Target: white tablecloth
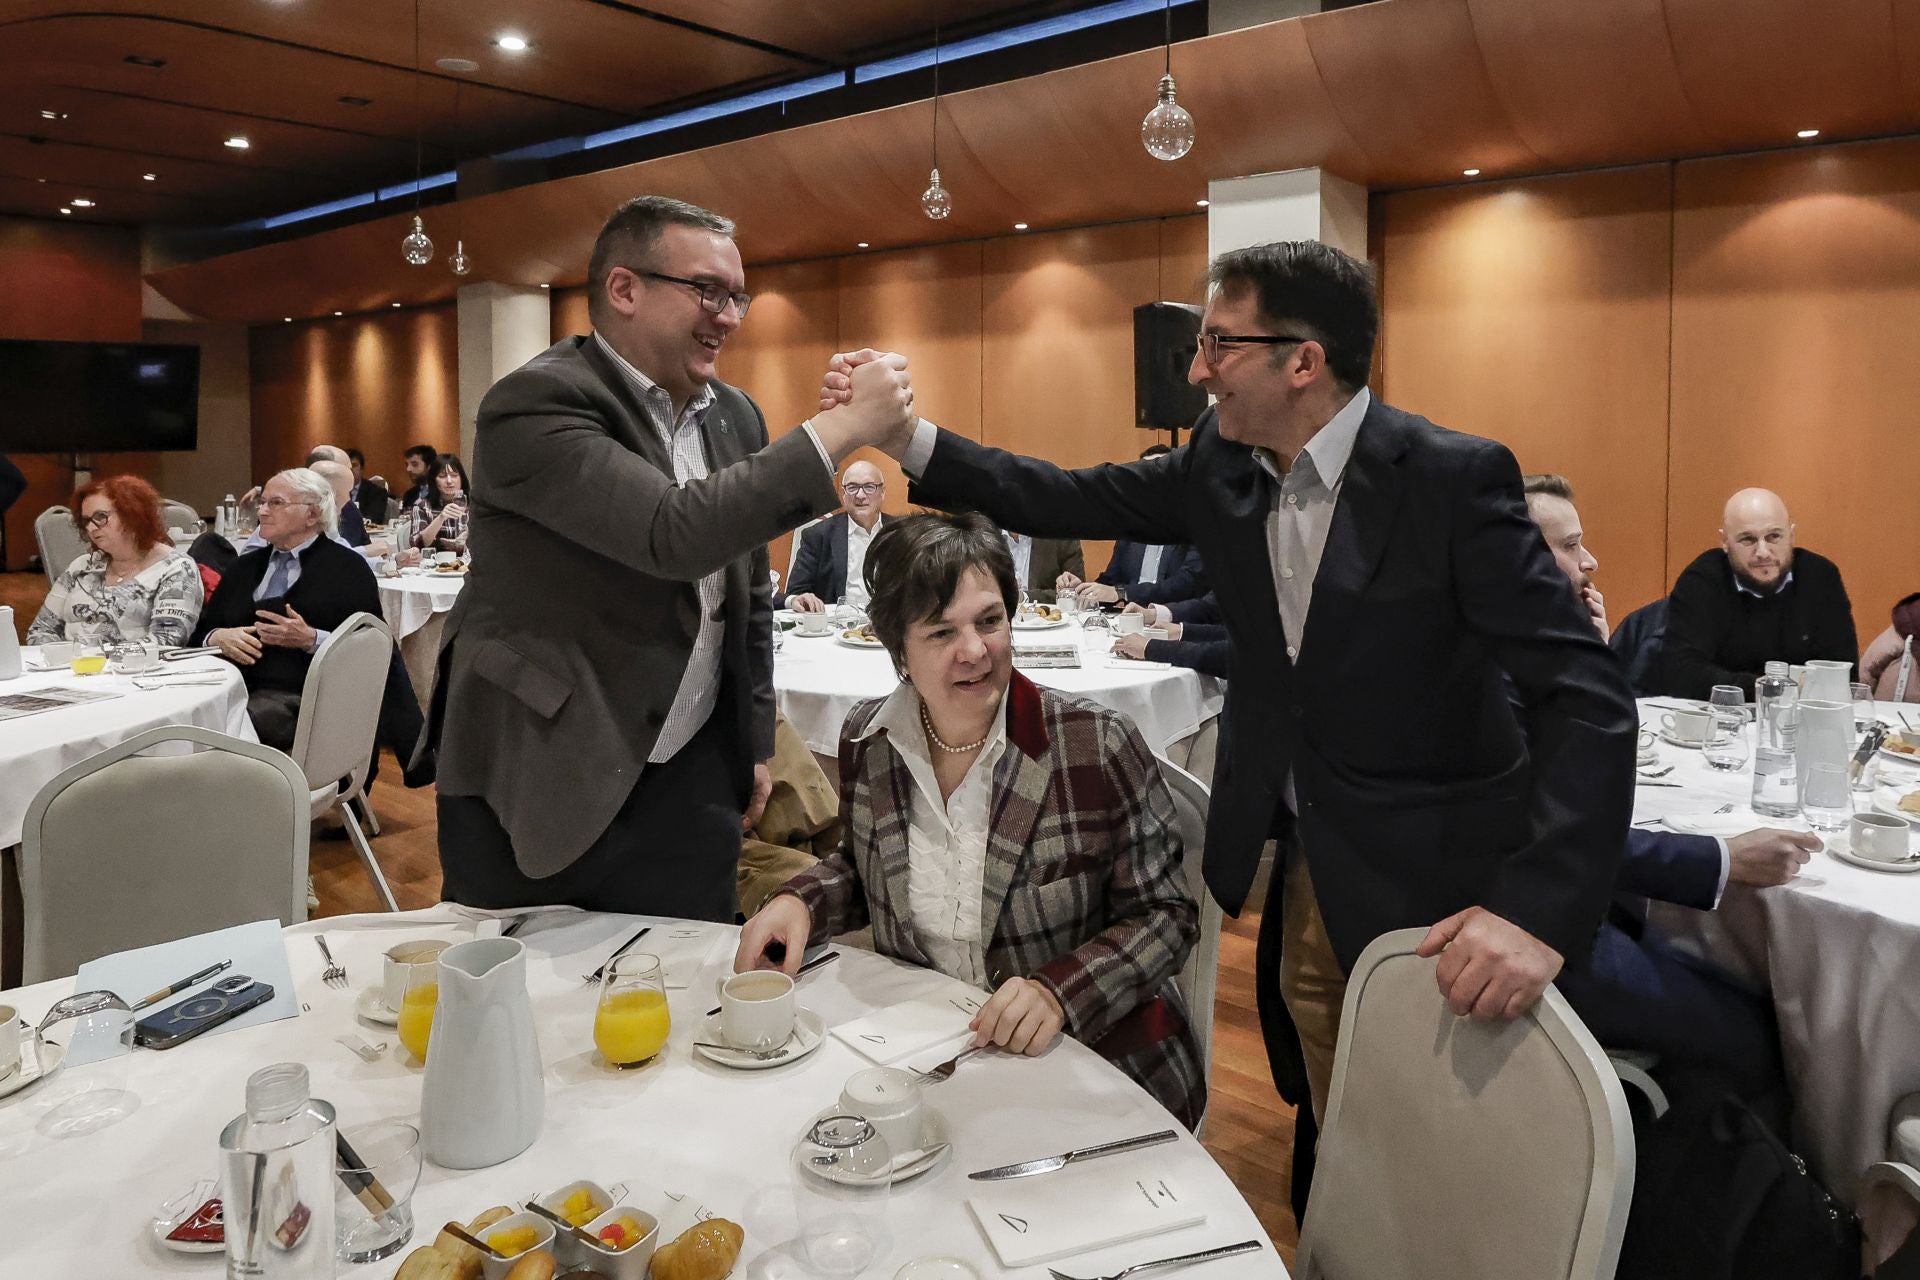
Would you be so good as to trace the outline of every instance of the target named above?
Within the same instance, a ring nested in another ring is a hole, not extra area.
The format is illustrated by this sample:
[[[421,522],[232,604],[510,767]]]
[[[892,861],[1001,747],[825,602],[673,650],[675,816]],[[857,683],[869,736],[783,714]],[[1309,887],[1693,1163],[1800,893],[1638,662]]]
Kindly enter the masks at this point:
[[[257,740],[246,710],[247,693],[237,667],[214,657],[162,664],[161,671],[176,672],[185,667],[219,676],[220,685],[186,684],[176,688],[145,690],[134,687],[131,678],[111,674],[77,677],[68,671],[30,672],[0,683],[0,693],[26,692],[51,687],[69,687],[118,694],[111,699],[0,722],[0,849],[19,844],[26,811],[41,788],[63,770],[146,729],[164,725],[197,725],[251,741]],[[38,658],[37,648],[24,651],[30,661]]]
[[[1920,876],[1863,869],[1822,852],[1788,885],[1759,891],[1731,884],[1718,910],[1709,914],[1655,903],[1654,924],[1678,943],[1755,985],[1770,985],[1795,1104],[1796,1143],[1828,1187],[1850,1200],[1856,1180],[1869,1164],[1886,1157],[1888,1118],[1896,1100],[1920,1090]],[[1724,803],[1735,803],[1753,826],[1807,828],[1803,822],[1758,817],[1746,808],[1752,786],[1752,765],[1723,774],[1710,769],[1700,751],[1661,744],[1657,752],[1683,788],[1638,787],[1634,820],[1711,812]],[[1920,769],[1887,761],[1881,774],[1920,789]],[[1656,728],[1665,708],[1641,703],[1641,722]],[[1847,841],[1841,832],[1828,845]]]
[[[429,572],[379,578],[379,595],[384,617],[398,645],[417,698],[423,708],[429,705],[446,616],[466,582],[465,575],[445,575]]]
[[[6,1273],[27,1276],[219,1275],[221,1260],[165,1254],[145,1230],[154,1207],[200,1178],[217,1176],[217,1133],[242,1108],[245,1077],[263,1064],[288,1060],[307,1063],[316,1095],[334,1103],[343,1123],[418,1118],[422,1070],[408,1064],[393,1031],[358,1021],[351,1010],[360,990],[379,983],[379,951],[410,936],[468,937],[477,927],[461,909],[443,906],[424,912],[337,918],[294,927],[286,937],[298,994],[311,1011],[299,1018],[197,1040],[165,1053],[136,1050],[127,1074],[141,1107],[124,1121],[84,1138],[50,1139],[35,1126],[60,1096],[109,1066],[74,1069],[0,1104],[0,1202],[11,1225]],[[606,1185],[621,1180],[690,1195],[748,1229],[739,1278],[769,1280],[791,1273],[779,1255],[788,1154],[804,1125],[866,1061],[831,1037],[811,1056],[776,1070],[736,1073],[695,1057],[689,1045],[731,959],[735,931],[728,927],[693,986],[668,992],[674,1028],[662,1061],[627,1074],[603,1066],[590,1041],[596,990],[579,979],[632,931],[634,918],[572,913],[539,917],[522,931],[547,1091],[544,1127],[532,1149],[490,1170],[450,1171],[427,1165],[415,1198],[415,1244],[430,1242],[440,1223],[589,1177]],[[965,1257],[986,1277],[1046,1278],[1044,1268],[1001,1268],[964,1206],[967,1171],[1179,1125],[1150,1097],[1091,1051],[1065,1039],[1040,1058],[977,1057],[927,1094],[952,1127],[954,1151],[943,1167],[894,1189],[891,1255],[864,1274],[885,1279],[910,1258],[939,1254]],[[1108,1275],[1133,1262],[1264,1236],[1250,1208],[1200,1144],[1183,1130],[1178,1141],[1129,1158],[1184,1185],[1209,1214],[1204,1225],[1079,1256],[1064,1264],[1076,1275]],[[847,948],[838,961],[801,980],[798,1003],[836,1025],[921,992],[959,986],[952,979]],[[1285,1279],[1285,1267],[1272,1249],[1208,1264],[1208,1280]],[[73,985],[69,979],[3,994],[33,1022]],[[350,976],[349,990],[323,986],[319,953],[307,936],[322,931]],[[391,1046],[383,1059],[368,1065],[333,1040],[344,1031]],[[399,1258],[339,1273],[389,1278]]]
[[[1036,684],[1090,699],[1127,715],[1136,723],[1150,749],[1163,753],[1219,714],[1224,704],[1224,684],[1188,669],[1112,659],[1109,634],[1102,630],[1084,631],[1071,627],[1016,633],[1016,646],[1053,644],[1075,639],[1082,646],[1081,668],[1022,669]],[[888,695],[899,682],[884,650],[852,648],[833,637],[806,637],[789,630],[775,659],[774,681],[778,706],[813,751],[827,757],[838,756],[840,729],[851,709],[861,701]]]

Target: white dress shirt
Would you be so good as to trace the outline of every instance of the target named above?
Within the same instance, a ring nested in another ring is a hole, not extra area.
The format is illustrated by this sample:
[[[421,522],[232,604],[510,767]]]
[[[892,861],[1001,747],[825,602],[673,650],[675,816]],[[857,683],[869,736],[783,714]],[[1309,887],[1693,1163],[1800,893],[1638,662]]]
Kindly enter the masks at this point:
[[[881,528],[883,517],[876,514],[872,530],[864,528],[849,514],[844,599],[847,604],[863,609],[871,600],[864,582],[864,563],[871,541]]]
[[[1141,565],[1136,581],[1141,585],[1157,583],[1160,567],[1166,547],[1162,545],[1148,545],[1143,549]]]
[[[1030,580],[1030,568],[1033,545],[1033,540],[1028,536],[1007,531],[1002,532],[1007,542],[1014,562],[1016,582],[1019,589],[1024,592],[1033,589]],[[1044,584],[1047,589],[1051,589],[1052,584]]]
[[[995,766],[1006,750],[1006,701],[1003,697],[985,745],[975,754],[968,772],[949,798],[942,800],[921,715],[921,699],[912,686],[902,682],[889,697],[863,736],[885,730],[916,784],[907,797],[909,881],[908,908],[914,939],[937,971],[983,988],[989,987],[982,903]]]

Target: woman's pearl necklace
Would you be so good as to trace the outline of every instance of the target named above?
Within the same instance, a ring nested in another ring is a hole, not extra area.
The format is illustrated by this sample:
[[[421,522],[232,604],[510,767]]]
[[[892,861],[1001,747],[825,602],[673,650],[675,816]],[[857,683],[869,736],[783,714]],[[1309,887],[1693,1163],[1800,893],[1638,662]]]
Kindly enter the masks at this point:
[[[928,714],[926,706],[923,700],[920,710],[922,722],[929,741],[939,750],[952,754],[964,754],[978,750],[984,746],[991,735],[991,730],[979,740],[974,743],[965,745],[951,745],[944,741],[935,729]]]

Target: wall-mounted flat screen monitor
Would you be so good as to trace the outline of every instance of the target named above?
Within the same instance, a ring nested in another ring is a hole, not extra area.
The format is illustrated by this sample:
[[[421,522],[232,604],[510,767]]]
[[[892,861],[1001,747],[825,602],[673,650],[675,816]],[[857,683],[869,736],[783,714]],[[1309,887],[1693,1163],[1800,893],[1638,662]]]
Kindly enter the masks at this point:
[[[0,340],[0,451],[66,453],[193,450],[196,446],[200,349],[191,345]]]

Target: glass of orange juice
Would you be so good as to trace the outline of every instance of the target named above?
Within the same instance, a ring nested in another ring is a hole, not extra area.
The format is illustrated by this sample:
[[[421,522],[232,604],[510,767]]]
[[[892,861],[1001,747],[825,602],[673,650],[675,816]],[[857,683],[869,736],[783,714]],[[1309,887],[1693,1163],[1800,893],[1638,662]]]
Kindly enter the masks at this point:
[[[662,1050],[670,1033],[670,1019],[659,957],[645,953],[631,953],[613,960],[604,978],[595,1017],[594,1044],[611,1064],[622,1069],[638,1066],[651,1060]]]
[[[106,668],[107,658],[104,646],[96,641],[82,641],[75,644],[69,661],[71,671],[75,676],[100,674]]]
[[[438,996],[438,963],[407,965],[406,985],[397,1018],[397,1032],[400,1040],[418,1062],[424,1064],[427,1057],[431,1029]]]

